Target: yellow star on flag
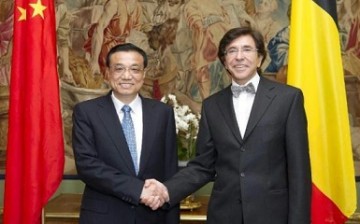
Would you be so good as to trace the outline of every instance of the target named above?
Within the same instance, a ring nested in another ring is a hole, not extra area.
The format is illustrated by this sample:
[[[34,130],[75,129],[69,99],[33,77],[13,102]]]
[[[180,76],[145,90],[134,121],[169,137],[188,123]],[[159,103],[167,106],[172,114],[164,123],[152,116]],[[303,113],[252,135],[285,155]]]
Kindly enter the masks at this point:
[[[42,6],[41,0],[37,0],[37,3],[31,3],[29,4],[34,10],[32,17],[34,17],[38,15],[40,15],[44,20],[44,16],[43,12],[46,8],[43,4]]]
[[[21,15],[20,16],[18,20],[19,21],[26,20],[26,9],[25,9],[21,7],[17,7],[20,12]]]

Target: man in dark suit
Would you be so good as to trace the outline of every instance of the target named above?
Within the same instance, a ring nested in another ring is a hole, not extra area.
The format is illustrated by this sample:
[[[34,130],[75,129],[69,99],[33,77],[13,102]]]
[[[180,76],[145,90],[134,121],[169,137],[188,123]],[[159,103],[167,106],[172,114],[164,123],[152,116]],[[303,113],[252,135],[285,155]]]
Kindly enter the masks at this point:
[[[303,104],[304,99],[301,90],[287,85],[272,81],[259,75],[261,65],[266,55],[263,37],[259,32],[247,27],[230,29],[220,41],[218,54],[219,58],[232,78],[232,84],[226,88],[203,101],[201,118],[197,142],[197,156],[183,169],[172,178],[164,183],[167,188],[170,199],[168,203],[172,205],[210,181],[214,181],[208,209],[207,224],[310,224],[311,175],[308,149],[307,126],[307,121]],[[153,180],[145,184],[162,185]]]
[[[124,44],[113,47],[109,52],[106,59],[107,70],[106,79],[112,90],[108,95],[80,103],[75,106],[73,114],[73,146],[78,176],[86,184],[82,200],[80,216],[80,223],[88,224],[95,223],[116,224],[120,223],[145,224],[179,224],[179,209],[178,205],[168,211],[160,209],[155,211],[141,203],[141,199],[145,197],[152,198],[147,203],[152,207],[158,207],[163,197],[156,196],[155,188],[144,186],[145,179],[154,178],[161,181],[166,181],[177,172],[176,130],[173,109],[169,106],[158,101],[141,97],[138,92],[143,85],[147,63],[147,56],[143,50],[131,44]]]

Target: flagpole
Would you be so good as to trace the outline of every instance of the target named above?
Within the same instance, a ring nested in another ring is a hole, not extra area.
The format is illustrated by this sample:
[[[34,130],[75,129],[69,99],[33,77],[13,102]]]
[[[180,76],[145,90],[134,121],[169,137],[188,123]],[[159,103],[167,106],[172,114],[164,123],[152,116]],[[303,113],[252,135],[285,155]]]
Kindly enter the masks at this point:
[[[41,224],[45,224],[45,216],[44,207],[42,208],[41,217]]]

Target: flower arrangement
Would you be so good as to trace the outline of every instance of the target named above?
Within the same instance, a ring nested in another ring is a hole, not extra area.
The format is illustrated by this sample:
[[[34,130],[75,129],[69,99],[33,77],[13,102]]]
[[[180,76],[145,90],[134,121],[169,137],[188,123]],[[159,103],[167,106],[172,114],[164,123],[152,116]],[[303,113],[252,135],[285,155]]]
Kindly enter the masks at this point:
[[[199,127],[200,114],[196,114],[190,109],[188,105],[182,105],[177,102],[176,96],[172,94],[168,94],[161,99],[161,101],[167,104],[172,106],[174,109],[175,118],[176,126],[177,139],[178,151],[178,157],[180,161],[187,161],[195,156],[196,149],[195,145],[198,131]]]

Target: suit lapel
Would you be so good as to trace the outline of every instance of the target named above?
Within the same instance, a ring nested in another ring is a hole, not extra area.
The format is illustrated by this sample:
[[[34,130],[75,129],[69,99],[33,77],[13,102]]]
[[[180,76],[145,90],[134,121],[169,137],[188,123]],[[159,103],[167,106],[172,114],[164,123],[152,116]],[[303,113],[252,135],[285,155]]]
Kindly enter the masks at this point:
[[[104,124],[104,126],[108,132],[108,134],[112,140],[119,153],[129,170],[135,174],[135,171],[131,156],[128,148],[124,134],[122,130],[121,122],[120,122],[114,105],[111,98],[109,93],[104,99],[104,100],[99,103],[99,108],[98,112],[99,118]]]
[[[273,100],[276,96],[276,94],[272,90],[275,88],[273,84],[265,78],[261,77],[260,80],[259,84],[255,97],[251,112],[247,126],[245,134],[243,140],[245,141],[246,139],[251,133],[255,127],[258,122],[265,113],[267,109]]]
[[[229,86],[221,93],[223,94],[219,97],[222,98],[218,101],[219,111],[221,112],[224,119],[226,123],[227,124],[237,140],[242,144],[242,140],[239,129],[236,117],[232,100],[232,96],[231,87]]]

